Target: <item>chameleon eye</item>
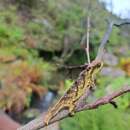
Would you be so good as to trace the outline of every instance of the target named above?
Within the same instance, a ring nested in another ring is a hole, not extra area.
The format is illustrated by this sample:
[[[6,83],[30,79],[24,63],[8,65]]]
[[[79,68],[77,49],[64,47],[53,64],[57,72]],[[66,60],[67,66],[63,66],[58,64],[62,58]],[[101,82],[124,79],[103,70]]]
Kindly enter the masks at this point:
[[[101,67],[101,63],[98,63],[97,66],[98,68]]]
[[[92,67],[87,67],[88,72],[91,68]]]

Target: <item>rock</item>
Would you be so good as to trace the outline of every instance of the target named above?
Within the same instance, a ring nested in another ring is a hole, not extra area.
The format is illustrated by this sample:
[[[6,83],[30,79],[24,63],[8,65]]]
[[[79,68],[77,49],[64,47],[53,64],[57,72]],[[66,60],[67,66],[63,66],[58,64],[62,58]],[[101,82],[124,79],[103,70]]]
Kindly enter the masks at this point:
[[[110,53],[105,53],[103,59],[105,64],[109,65],[110,66],[116,66],[118,63],[119,62],[117,57],[114,55]]]
[[[115,51],[116,53],[121,55],[122,56],[128,56],[129,54],[130,46],[126,44],[124,44],[124,45],[117,48],[116,49]]]
[[[101,71],[101,75],[105,76],[116,77],[125,76],[125,72],[119,68],[105,67],[103,67]]]

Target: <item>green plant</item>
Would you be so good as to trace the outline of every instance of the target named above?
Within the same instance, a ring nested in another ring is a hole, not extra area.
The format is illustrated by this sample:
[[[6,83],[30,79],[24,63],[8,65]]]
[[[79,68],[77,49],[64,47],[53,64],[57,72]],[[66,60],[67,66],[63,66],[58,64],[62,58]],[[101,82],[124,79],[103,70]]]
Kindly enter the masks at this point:
[[[66,119],[61,122],[61,126],[62,130],[87,130],[85,129],[92,130],[129,130],[130,124],[130,118],[128,113],[128,115],[122,111],[115,109],[111,106],[109,105],[105,105],[107,106],[103,106],[100,108],[93,110],[81,112],[77,114],[76,115],[75,117]]]

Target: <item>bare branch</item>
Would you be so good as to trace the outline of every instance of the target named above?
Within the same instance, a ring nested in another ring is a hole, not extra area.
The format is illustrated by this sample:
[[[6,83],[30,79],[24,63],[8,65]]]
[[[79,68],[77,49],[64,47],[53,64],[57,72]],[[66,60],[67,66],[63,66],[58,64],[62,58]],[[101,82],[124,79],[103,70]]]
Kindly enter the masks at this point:
[[[98,51],[96,59],[97,60],[103,61],[102,60],[104,53],[104,49],[107,42],[109,38],[112,31],[113,26],[114,26],[118,27],[123,25],[130,24],[130,19],[125,19],[127,20],[115,21],[110,21],[112,22],[108,21],[109,23],[108,29],[107,30],[104,35],[100,45]]]
[[[125,19],[123,20],[114,22],[114,25],[118,27],[119,26],[123,25],[130,24],[130,19]]]
[[[127,87],[124,87],[117,91],[112,93],[113,94],[108,95],[98,99],[94,102],[89,104],[80,104],[77,106],[75,111],[77,112],[85,110],[95,109],[99,107],[100,106],[107,104],[108,104],[114,99],[128,92],[130,92],[130,86],[125,86]],[[36,119],[35,119],[27,124],[17,129],[18,130],[35,130],[45,127],[45,125],[43,121],[44,119],[44,113],[43,115]],[[59,113],[58,114],[55,118],[50,121],[50,125],[51,124],[55,122],[63,119],[64,118],[69,117],[69,114],[67,110],[64,110]]]
[[[78,111],[88,110],[91,109],[95,109],[102,105],[104,105],[110,103],[112,101],[114,101],[112,100],[128,92],[130,92],[130,86],[125,86],[127,87],[122,87],[120,90],[116,91],[109,95],[103,97],[99,99],[98,99],[93,103],[80,106],[79,105]]]
[[[63,65],[59,68],[63,69],[61,68],[70,70],[77,69],[85,69],[88,65],[89,64],[84,64],[82,65],[77,65],[73,66]]]

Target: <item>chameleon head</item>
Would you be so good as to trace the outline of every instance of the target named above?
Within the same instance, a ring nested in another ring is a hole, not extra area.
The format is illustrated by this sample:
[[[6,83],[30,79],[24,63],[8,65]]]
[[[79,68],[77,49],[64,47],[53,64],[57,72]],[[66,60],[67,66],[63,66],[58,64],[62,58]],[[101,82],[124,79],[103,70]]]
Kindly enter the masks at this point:
[[[98,73],[101,69],[103,66],[103,62],[97,62],[99,63],[95,64],[94,69],[94,73]]]
[[[89,73],[93,76],[97,74],[101,69],[103,66],[103,62],[99,62],[95,61],[91,63],[88,67]]]

